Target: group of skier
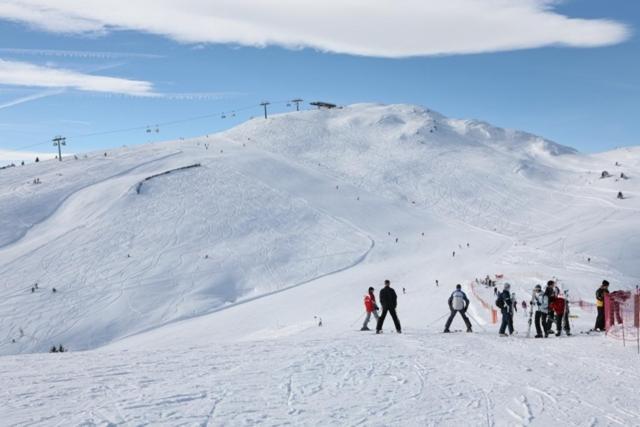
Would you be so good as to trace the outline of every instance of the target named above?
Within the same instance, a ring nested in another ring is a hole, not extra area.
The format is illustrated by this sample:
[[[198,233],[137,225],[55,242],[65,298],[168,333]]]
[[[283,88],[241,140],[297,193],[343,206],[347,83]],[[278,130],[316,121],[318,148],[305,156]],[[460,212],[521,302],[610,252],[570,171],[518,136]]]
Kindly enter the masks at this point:
[[[569,319],[569,303],[566,293],[562,293],[556,285],[555,281],[549,280],[544,291],[541,285],[536,285],[532,294],[531,307],[531,314],[535,310],[534,320],[536,331],[535,338],[546,338],[552,331],[552,327],[555,323],[555,336],[560,336],[563,330],[567,336],[571,336],[571,331]]]
[[[396,312],[397,304],[397,295],[394,289],[390,287],[390,280],[385,280],[383,289],[381,289],[379,294],[380,298],[380,303],[382,307],[382,312],[379,317],[378,314],[379,307],[377,305],[373,287],[369,287],[368,292],[364,299],[366,313],[364,322],[361,331],[369,331],[368,324],[372,315],[373,315],[377,322],[376,325],[376,334],[381,333],[385,318],[389,314],[392,318],[397,333],[401,333],[401,325]]]
[[[571,336],[571,331],[569,319],[569,307],[567,294],[560,291],[555,281],[549,279],[544,290],[539,284],[534,287],[529,306],[529,331],[533,323],[535,326],[536,333],[535,338],[547,338],[552,331],[553,326],[555,325],[555,335],[560,336],[563,330],[567,336]],[[502,320],[499,332],[499,336],[507,336],[514,333],[513,320],[514,313],[517,311],[517,302],[515,298],[515,294],[511,292],[511,284],[505,283],[502,291],[497,294],[496,305],[501,310]],[[526,309],[526,302],[523,301],[522,307]]]
[[[563,331],[567,336],[571,336],[570,313],[569,308],[568,293],[561,291],[554,280],[549,280],[544,288],[538,284],[534,288],[529,305],[529,332],[535,324],[535,338],[547,338],[550,334],[561,335]],[[368,326],[372,316],[376,321],[376,333],[381,333],[385,318],[389,314],[392,318],[397,332],[401,334],[401,326],[396,312],[397,302],[397,296],[388,279],[384,281],[384,285],[379,294],[380,303],[382,307],[382,314],[378,315],[379,307],[375,296],[373,287],[369,287],[367,294],[364,298],[365,316],[361,330],[366,331],[370,330]],[[513,319],[518,307],[518,303],[509,283],[504,283],[502,291],[497,293],[496,305],[500,310],[502,317],[498,335],[505,337],[514,333]],[[459,283],[448,299],[448,305],[450,312],[445,324],[443,333],[451,333],[450,327],[457,314],[461,316],[466,328],[466,332],[473,332],[470,320],[466,314],[470,301]],[[609,284],[605,279],[596,293],[598,315],[594,330],[604,330],[604,297],[608,290]],[[527,303],[522,301],[522,305],[526,314]]]
[[[534,324],[536,333],[535,338],[546,338],[555,331],[555,336],[561,336],[563,330],[567,337],[571,335],[570,315],[568,295],[567,291],[562,292],[554,280],[549,280],[544,288],[538,283],[534,288],[529,305],[529,332]],[[373,315],[376,321],[376,333],[381,333],[385,318],[389,314],[392,318],[397,332],[401,334],[401,326],[396,312],[397,304],[397,294],[391,286],[389,280],[385,280],[384,285],[379,294],[380,303],[382,307],[382,314],[378,316],[378,307],[373,287],[369,287],[367,294],[364,298],[365,316],[361,331],[370,331],[368,325]],[[504,337],[514,334],[513,319],[518,307],[518,303],[509,283],[504,283],[502,291],[497,292],[496,306],[500,309],[502,319],[498,334]],[[451,333],[450,327],[457,314],[461,316],[465,324],[467,332],[473,332],[470,320],[466,313],[470,303],[460,284],[457,284],[448,301],[450,313],[444,327],[444,333]],[[605,297],[609,292],[609,284],[608,280],[603,280],[601,285],[596,292],[596,298],[597,316],[594,331],[605,331],[605,318],[604,303]],[[527,305],[526,301],[522,301],[522,306],[526,314]]]

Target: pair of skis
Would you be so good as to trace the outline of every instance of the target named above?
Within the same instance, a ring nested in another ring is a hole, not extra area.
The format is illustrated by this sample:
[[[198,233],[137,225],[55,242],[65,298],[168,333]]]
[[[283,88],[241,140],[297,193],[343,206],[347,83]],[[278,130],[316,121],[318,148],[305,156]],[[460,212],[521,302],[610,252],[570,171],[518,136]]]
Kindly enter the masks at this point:
[[[533,316],[533,303],[535,296],[535,292],[533,292],[529,307],[528,327],[526,338],[530,338],[532,326]]]

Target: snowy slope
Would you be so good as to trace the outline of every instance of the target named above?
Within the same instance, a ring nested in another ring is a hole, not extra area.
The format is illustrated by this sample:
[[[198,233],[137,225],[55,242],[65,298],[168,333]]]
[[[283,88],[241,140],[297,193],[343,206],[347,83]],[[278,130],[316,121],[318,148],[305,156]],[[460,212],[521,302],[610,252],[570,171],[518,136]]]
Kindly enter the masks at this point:
[[[588,156],[525,132],[498,129],[482,122],[449,119],[432,111],[413,106],[360,104],[333,111],[312,111],[255,119],[222,134],[91,154],[78,160],[53,161],[0,171],[0,293],[0,354],[0,377],[6,386],[0,415],[10,423],[243,425],[291,423],[297,425],[517,425],[552,423],[556,425],[639,424],[634,354],[601,336],[580,336],[569,339],[525,340],[526,318],[520,312],[515,323],[520,336],[500,340],[487,312],[474,298],[470,309],[476,334],[441,335],[447,299],[455,282],[467,286],[474,278],[502,272],[521,298],[534,286],[556,275],[575,298],[591,299],[598,282],[607,277],[617,289],[636,286],[640,237],[640,150],[633,148]],[[388,277],[397,289],[404,335],[360,333],[362,297],[368,286],[378,287]],[[575,308],[574,330],[591,328],[595,315]],[[31,354],[61,343],[75,351],[64,355]],[[599,179],[605,168],[615,177]],[[628,199],[616,200],[616,191],[623,191]],[[623,171],[630,179],[615,179]]]

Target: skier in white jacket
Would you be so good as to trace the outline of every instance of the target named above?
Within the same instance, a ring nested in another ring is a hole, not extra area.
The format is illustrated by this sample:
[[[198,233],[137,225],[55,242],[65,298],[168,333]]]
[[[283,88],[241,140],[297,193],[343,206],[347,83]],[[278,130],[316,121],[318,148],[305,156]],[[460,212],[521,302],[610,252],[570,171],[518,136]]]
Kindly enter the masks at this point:
[[[531,304],[535,311],[535,323],[536,333],[535,338],[547,337],[548,333],[546,329],[547,317],[549,309],[549,303],[548,296],[543,293],[541,285],[537,284],[535,287],[532,296]]]
[[[461,284],[456,284],[456,290],[453,292],[448,300],[448,303],[451,313],[445,325],[444,333],[450,333],[450,326],[456,314],[459,313],[463,319],[467,328],[467,332],[472,332],[472,326],[467,316],[466,315],[466,311],[469,305],[469,301],[465,293],[461,289]]]

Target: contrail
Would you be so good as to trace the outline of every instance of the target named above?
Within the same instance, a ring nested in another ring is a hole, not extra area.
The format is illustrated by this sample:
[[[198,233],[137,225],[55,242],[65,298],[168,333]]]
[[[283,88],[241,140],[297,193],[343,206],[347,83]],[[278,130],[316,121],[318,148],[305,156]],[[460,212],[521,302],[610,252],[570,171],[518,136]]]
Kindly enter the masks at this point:
[[[44,91],[27,96],[19,98],[0,104],[0,109],[4,109],[8,108],[28,102],[43,98],[60,94],[64,92],[64,90],[47,90],[49,91]]]

